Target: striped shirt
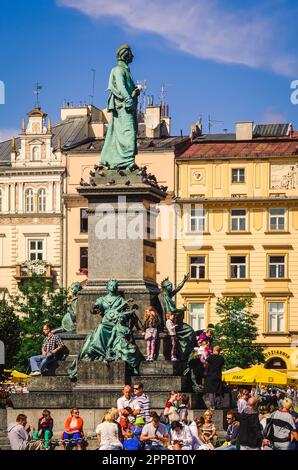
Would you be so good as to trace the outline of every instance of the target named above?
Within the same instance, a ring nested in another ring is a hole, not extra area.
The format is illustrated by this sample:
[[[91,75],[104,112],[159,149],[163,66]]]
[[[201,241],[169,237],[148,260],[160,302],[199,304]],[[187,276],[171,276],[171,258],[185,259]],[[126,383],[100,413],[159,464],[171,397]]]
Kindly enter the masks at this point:
[[[133,403],[133,408],[136,409],[140,409],[140,413],[135,417],[137,418],[141,417],[145,419],[146,422],[149,422],[150,418],[150,413],[151,405],[149,397],[144,393],[140,396],[135,396]]]

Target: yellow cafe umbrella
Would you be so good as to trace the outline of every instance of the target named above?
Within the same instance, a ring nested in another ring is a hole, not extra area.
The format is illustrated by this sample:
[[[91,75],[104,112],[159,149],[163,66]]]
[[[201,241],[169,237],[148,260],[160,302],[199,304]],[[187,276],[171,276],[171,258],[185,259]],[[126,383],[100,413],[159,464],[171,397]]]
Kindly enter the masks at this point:
[[[236,371],[227,372],[222,374],[222,378],[225,382],[237,384],[252,384],[259,383],[271,385],[283,385],[287,384],[287,375],[281,372],[274,370],[270,369],[266,369],[261,365],[256,365],[249,368]]]

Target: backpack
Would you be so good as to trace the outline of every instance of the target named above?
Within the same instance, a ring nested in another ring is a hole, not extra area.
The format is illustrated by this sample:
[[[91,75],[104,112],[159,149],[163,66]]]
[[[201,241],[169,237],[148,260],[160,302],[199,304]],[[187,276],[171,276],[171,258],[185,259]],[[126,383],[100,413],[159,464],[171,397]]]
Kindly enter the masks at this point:
[[[160,417],[160,423],[167,425],[169,424],[169,417],[164,414],[164,412],[161,412]]]

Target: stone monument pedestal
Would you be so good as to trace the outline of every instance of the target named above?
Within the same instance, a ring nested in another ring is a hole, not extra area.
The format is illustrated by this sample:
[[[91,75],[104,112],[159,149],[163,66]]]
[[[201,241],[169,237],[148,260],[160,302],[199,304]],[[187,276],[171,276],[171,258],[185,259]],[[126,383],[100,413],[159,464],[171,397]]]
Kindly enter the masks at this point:
[[[159,291],[156,281],[156,219],[158,212],[156,205],[166,197],[166,193],[157,185],[153,186],[144,182],[140,171],[132,171],[103,170],[96,173],[93,179],[93,186],[79,187],[78,192],[88,200],[88,282],[79,294],[77,317],[77,332],[82,333],[89,333],[98,325],[98,317],[89,314],[97,297],[106,293],[106,284],[109,279],[117,279],[119,286],[119,291],[128,299],[132,298],[138,306],[136,313],[142,322],[145,309],[150,305],[157,306],[157,295]]]

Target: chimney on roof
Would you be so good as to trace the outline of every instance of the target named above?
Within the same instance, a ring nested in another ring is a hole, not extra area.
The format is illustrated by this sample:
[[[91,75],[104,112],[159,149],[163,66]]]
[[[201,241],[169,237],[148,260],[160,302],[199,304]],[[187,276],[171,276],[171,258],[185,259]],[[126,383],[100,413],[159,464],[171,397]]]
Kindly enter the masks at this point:
[[[146,137],[151,138],[155,138],[166,137],[170,135],[170,129],[171,119],[169,115],[169,110],[168,105],[160,105],[156,106],[147,106],[145,112],[144,119],[145,129],[145,133]]]
[[[247,121],[245,122],[237,122],[236,125],[236,140],[252,140],[253,136],[254,121]]]

